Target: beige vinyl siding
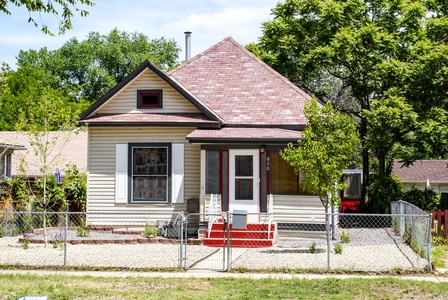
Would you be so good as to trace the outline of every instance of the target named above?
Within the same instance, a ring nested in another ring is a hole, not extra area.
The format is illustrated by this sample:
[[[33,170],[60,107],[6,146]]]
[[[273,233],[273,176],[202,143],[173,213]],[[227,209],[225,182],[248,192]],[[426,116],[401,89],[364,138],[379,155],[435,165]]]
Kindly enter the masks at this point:
[[[89,136],[90,140],[88,152],[89,158],[89,165],[88,212],[144,212],[161,213],[162,215],[186,210],[186,200],[192,198],[198,198],[200,190],[200,147],[197,145],[192,145],[184,138],[196,128],[181,128],[173,127],[167,128],[157,127],[141,128],[111,127],[105,128],[89,127]],[[126,144],[128,143],[184,143],[185,147],[184,158],[184,203],[176,204],[115,204],[115,166],[116,144]],[[140,225],[145,216],[137,216],[125,218],[110,216],[112,219],[116,219],[118,223],[129,223],[126,225]],[[103,217],[99,218],[92,215],[89,219],[90,224],[108,224],[113,225],[114,221]]]
[[[325,210],[318,197],[310,195],[274,195],[273,202],[274,222],[286,222],[297,223],[301,222],[314,223],[325,223]],[[205,194],[205,211],[200,213],[209,214],[210,198],[210,194]],[[221,203],[221,195],[218,195],[218,202]]]
[[[134,113],[198,113],[200,112],[196,107],[183,97],[169,85],[149,69],[146,69],[142,74],[135,79],[120,91],[113,97],[102,107],[97,112],[97,114],[111,114]],[[149,109],[137,109],[137,90],[150,90],[152,89],[156,90],[163,89],[163,108]]]
[[[280,223],[280,222],[307,223],[314,223],[325,224],[325,210],[320,200],[317,196],[309,195],[274,195],[273,204],[274,202],[274,221]],[[300,216],[287,216],[287,214],[304,214]],[[286,214],[283,216],[280,214]]]

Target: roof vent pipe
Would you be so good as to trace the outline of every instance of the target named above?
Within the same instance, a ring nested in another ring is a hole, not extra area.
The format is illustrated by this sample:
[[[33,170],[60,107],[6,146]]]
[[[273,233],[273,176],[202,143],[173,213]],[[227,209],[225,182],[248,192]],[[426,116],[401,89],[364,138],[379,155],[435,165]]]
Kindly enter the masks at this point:
[[[191,33],[193,32],[187,31],[184,32],[185,36],[185,60],[188,61],[191,57]]]

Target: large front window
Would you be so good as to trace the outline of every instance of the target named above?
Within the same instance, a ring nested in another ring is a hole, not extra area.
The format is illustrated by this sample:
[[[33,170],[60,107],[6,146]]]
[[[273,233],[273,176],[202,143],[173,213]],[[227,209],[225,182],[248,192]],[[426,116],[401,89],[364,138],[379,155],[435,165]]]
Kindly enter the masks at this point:
[[[132,202],[153,202],[164,203],[168,202],[169,162],[169,156],[170,150],[168,146],[164,146],[132,146],[132,169],[131,188]]]
[[[295,174],[294,168],[283,159],[278,151],[270,151],[269,155],[270,175],[270,193],[275,194],[309,194],[303,187],[301,182],[302,178],[301,174]]]

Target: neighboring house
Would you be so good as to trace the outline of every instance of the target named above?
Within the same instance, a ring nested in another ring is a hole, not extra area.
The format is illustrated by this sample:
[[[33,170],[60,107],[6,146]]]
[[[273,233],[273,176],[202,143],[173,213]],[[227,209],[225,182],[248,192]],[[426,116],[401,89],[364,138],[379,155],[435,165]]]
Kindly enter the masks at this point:
[[[3,134],[0,138],[0,182],[4,180],[4,177],[11,177],[12,162],[12,158],[15,150],[27,150],[24,146],[13,143],[10,140],[9,142]]]
[[[448,193],[448,160],[418,160],[408,167],[402,166],[403,164],[398,161],[394,161],[394,164],[392,174],[399,178],[403,183],[403,187],[405,191],[409,190],[413,187],[422,190],[429,188],[442,195]]]
[[[297,143],[307,122],[304,113],[304,103],[311,97],[229,37],[169,72],[165,73],[146,60],[137,69],[82,114],[80,122],[88,124],[88,212],[110,211],[115,212],[130,212],[149,211],[159,213],[187,212],[198,211],[207,214],[211,194],[218,194],[219,210],[223,212],[241,210],[251,213],[268,212],[270,195],[273,195],[273,212],[278,213],[307,212],[312,213],[324,213],[323,207],[317,196],[305,194],[300,185],[300,178],[278,153],[290,142]],[[120,222],[132,225],[142,225],[144,221],[138,216],[128,218],[121,216]],[[118,224],[114,219],[107,220],[103,217],[98,222]],[[194,199],[199,199],[198,210],[193,207]],[[96,223],[93,215],[89,220]]]
[[[47,162],[52,173],[59,169],[61,176],[64,177],[67,164],[75,164],[81,172],[87,171],[87,132],[79,130],[78,132],[58,131],[48,133],[48,138],[49,142],[48,149]],[[41,171],[42,165],[42,157],[35,154],[35,150],[31,143],[32,140],[29,134],[25,132],[0,132],[0,139],[14,145],[22,145],[7,148],[9,156],[2,157],[2,167],[4,158],[7,163],[8,167],[6,176],[11,177],[17,177],[23,175],[20,168],[22,161],[25,168],[26,176],[32,181],[43,176]],[[3,147],[0,141],[0,149]],[[17,151],[12,152],[12,150],[23,150]]]

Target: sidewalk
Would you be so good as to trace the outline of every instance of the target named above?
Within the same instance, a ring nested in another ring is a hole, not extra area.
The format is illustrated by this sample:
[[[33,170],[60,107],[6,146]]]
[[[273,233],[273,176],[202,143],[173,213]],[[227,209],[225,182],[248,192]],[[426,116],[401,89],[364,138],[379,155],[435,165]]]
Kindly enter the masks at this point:
[[[322,279],[329,278],[342,279],[361,278],[365,279],[380,278],[394,278],[406,280],[437,282],[435,283],[444,282],[448,283],[448,277],[433,274],[408,276],[378,275],[363,275],[341,274],[297,274],[263,273],[236,273],[215,271],[203,270],[191,270],[184,272],[148,272],[104,271],[56,271],[34,270],[0,270],[0,274],[30,274],[42,276],[50,275],[73,276],[111,277],[156,277],[171,278],[175,277],[180,278],[226,278],[224,277],[237,278],[262,279],[266,278],[285,279]]]

